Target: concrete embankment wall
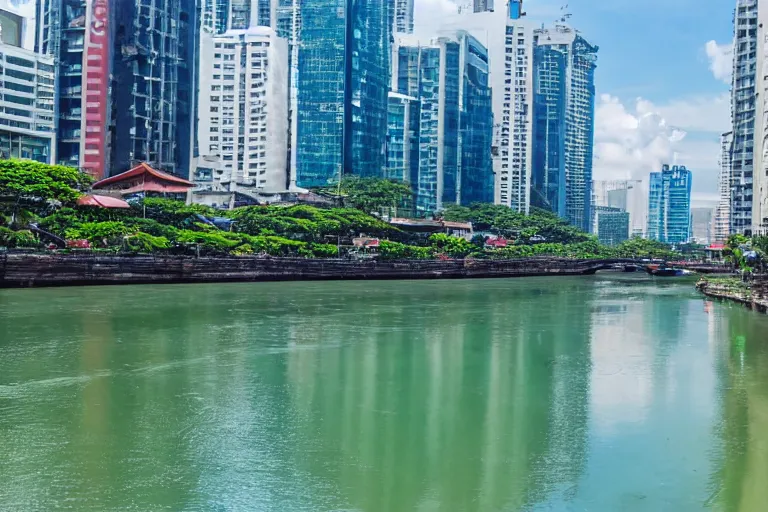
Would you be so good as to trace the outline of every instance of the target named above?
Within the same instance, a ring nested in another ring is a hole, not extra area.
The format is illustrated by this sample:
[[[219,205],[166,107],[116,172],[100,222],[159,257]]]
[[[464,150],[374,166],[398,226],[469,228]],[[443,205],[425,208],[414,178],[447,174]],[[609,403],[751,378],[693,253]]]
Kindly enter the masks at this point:
[[[768,313],[768,276],[759,276],[748,282],[748,288],[741,289],[737,289],[724,283],[702,281],[697,288],[708,297],[733,301],[746,305],[750,308],[764,313]]]
[[[420,260],[398,261],[355,261],[328,259],[270,258],[246,257],[199,258],[164,256],[147,256],[28,254],[0,253],[0,287],[16,287],[117,284],[308,280],[377,279],[443,279],[540,276],[545,275],[583,275],[595,267],[594,261],[545,258],[493,261],[472,260],[430,261]]]

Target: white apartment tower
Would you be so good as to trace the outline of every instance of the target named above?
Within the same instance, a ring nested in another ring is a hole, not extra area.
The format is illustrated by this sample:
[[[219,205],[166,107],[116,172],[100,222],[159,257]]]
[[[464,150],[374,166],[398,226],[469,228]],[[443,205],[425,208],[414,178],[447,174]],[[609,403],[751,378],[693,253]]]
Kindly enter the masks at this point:
[[[731,222],[730,217],[732,200],[731,187],[731,168],[732,164],[731,159],[733,139],[733,132],[728,132],[721,135],[721,147],[719,183],[719,200],[715,211],[714,222],[714,240],[717,242],[725,242],[730,233]]]
[[[757,66],[755,90],[756,94],[756,107],[755,118],[753,184],[752,195],[753,199],[752,210],[752,230],[754,234],[768,235],[768,1],[763,0],[758,3],[757,38]]]
[[[238,199],[238,194],[250,198],[288,190],[288,141],[289,125],[288,102],[288,43],[269,27],[252,26],[245,30],[229,30],[220,35],[203,34],[201,38],[198,107],[198,141],[199,155],[194,165],[193,178],[197,186],[194,192],[195,201],[219,207],[232,207]]]
[[[491,55],[491,65],[494,96],[494,129],[493,164],[495,176],[495,203],[507,206],[519,212],[529,213],[532,160],[533,72],[533,27],[521,19],[507,19],[503,59],[495,55]],[[503,75],[500,68],[503,64]]]

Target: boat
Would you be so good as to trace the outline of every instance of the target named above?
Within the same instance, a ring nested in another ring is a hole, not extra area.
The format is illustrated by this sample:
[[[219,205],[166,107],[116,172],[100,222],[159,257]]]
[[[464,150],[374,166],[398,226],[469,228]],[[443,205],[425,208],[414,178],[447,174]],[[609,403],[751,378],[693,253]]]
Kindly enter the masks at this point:
[[[689,276],[694,274],[694,272],[689,270],[671,267],[661,264],[663,265],[648,265],[646,268],[646,272],[652,276],[661,277],[678,277]]]

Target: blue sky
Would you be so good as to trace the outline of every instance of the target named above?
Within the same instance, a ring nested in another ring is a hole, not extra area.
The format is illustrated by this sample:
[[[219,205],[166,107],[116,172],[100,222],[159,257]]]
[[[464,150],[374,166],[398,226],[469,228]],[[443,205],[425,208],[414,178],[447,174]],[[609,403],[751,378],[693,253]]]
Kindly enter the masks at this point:
[[[524,6],[530,20],[547,23],[554,21],[566,3],[572,16],[569,23],[591,42],[600,46],[596,83],[598,96],[595,144],[595,178],[602,179],[631,177],[643,178],[662,163],[676,163],[688,166],[694,173],[694,200],[701,205],[716,199],[719,149],[719,134],[729,129],[728,75],[730,64],[727,52],[732,36],[732,15],[736,0],[526,0]],[[423,23],[435,24],[435,19],[454,11],[457,0],[416,0],[416,25]],[[505,4],[507,0],[496,0],[496,4]]]

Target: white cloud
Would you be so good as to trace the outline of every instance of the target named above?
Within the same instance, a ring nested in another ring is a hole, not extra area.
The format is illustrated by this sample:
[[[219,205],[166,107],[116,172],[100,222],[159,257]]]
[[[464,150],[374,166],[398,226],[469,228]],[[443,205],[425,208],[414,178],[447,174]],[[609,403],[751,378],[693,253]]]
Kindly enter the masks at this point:
[[[673,155],[675,145],[685,138],[685,132],[669,126],[663,116],[652,109],[650,103],[639,98],[632,107],[627,108],[618,98],[605,94],[600,97],[596,110],[594,175],[596,179],[645,179],[651,171],[658,169],[662,164],[670,161]]]
[[[727,129],[729,123],[728,96],[698,97],[675,100],[658,105],[639,97],[631,105],[625,105],[616,97],[604,93],[599,99],[596,109],[594,177],[598,179],[647,179],[650,172],[658,170],[664,163],[686,165],[694,172],[694,191],[701,196],[716,192],[719,154],[719,134]]]
[[[731,43],[723,44],[719,44],[713,40],[709,40],[705,46],[705,50],[709,63],[709,67],[715,78],[724,82],[730,84],[733,66],[733,48]]]

